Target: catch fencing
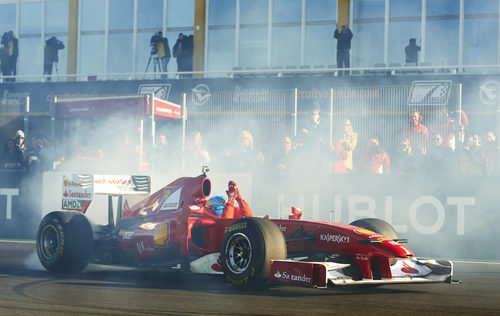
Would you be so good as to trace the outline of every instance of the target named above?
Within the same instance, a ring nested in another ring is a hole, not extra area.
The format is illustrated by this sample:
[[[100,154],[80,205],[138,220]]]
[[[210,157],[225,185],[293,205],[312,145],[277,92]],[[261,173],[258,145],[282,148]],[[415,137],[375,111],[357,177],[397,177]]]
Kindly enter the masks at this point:
[[[358,144],[354,153],[356,157],[367,148],[367,143],[371,137],[376,137],[380,140],[381,148],[388,152],[395,151],[400,142],[403,129],[408,126],[412,111],[417,110],[422,116],[421,123],[429,128],[439,123],[447,112],[459,127],[461,107],[461,86],[447,81],[430,81],[420,82],[416,81],[411,85],[345,88],[333,87],[327,90],[317,91],[311,95],[297,89],[238,89],[226,91],[210,91],[202,104],[196,97],[196,92],[188,93],[186,99],[188,114],[186,129],[188,140],[193,131],[200,131],[204,145],[214,157],[230,152],[232,147],[240,146],[241,140],[240,135],[243,130],[250,130],[255,140],[255,145],[265,154],[267,167],[271,167],[282,153],[284,135],[292,137],[300,148],[302,140],[302,131],[314,108],[320,109],[321,124],[325,126],[326,133],[324,138],[325,146],[342,138],[344,130],[344,120],[349,119],[352,123],[354,130],[358,135]]]

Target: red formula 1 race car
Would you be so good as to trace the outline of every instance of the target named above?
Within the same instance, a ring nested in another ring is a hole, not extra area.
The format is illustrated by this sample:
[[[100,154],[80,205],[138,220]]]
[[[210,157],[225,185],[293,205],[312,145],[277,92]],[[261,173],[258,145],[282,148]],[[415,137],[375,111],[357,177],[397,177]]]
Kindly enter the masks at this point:
[[[136,194],[148,194],[150,190],[150,179],[145,176],[113,176],[81,175],[63,176],[63,211],[57,211],[47,214],[40,223],[36,241],[38,256],[45,269],[54,272],[80,272],[88,263],[165,268],[177,268],[195,273],[223,274],[227,280],[237,287],[246,288],[264,287],[272,283],[283,283],[325,287],[330,285],[407,283],[432,282],[452,282],[453,266],[451,262],[416,258],[411,250],[404,246],[394,230],[388,223],[374,218],[357,220],[349,225],[345,224],[301,220],[301,210],[293,208],[289,219],[274,219],[253,217],[229,218],[219,215],[208,206],[208,199],[211,192],[211,182],[204,171],[201,176],[179,178],[130,208],[121,209],[123,195]],[[94,194],[108,194],[108,225],[95,225],[90,222],[85,214]],[[112,196],[118,196],[116,221],[113,215]]]

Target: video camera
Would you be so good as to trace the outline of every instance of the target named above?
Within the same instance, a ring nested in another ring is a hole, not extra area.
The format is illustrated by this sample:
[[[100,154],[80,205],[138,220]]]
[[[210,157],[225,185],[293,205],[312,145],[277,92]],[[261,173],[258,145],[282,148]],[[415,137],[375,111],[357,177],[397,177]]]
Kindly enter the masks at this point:
[[[151,51],[151,55],[156,55],[158,52],[158,45],[162,37],[157,31],[152,37],[150,41]]]

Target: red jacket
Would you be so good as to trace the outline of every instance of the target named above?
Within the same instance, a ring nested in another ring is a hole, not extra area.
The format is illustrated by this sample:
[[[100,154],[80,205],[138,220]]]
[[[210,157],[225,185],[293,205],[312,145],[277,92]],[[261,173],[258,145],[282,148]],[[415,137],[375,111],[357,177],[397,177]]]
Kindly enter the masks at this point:
[[[369,149],[362,153],[361,157],[359,162],[360,172],[366,174],[386,174],[390,173],[390,161],[389,157],[387,153],[379,149]]]
[[[425,126],[418,122],[415,126],[409,125],[403,130],[402,137],[405,138],[409,138],[411,146],[414,150],[415,153],[422,153],[422,148],[428,148],[429,135],[428,130]]]

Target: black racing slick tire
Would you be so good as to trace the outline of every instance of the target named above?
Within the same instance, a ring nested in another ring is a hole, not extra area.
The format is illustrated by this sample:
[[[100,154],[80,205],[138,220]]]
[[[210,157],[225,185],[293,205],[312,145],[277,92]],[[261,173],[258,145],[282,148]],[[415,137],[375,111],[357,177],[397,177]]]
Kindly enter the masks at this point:
[[[220,256],[223,271],[226,278],[231,284],[239,288],[248,289],[254,289],[263,288],[268,285],[270,276],[270,260],[285,260],[287,256],[286,240],[278,226],[268,219],[252,217],[246,217],[235,222],[227,229],[222,243]]]
[[[39,226],[36,238],[36,247],[38,256],[41,263],[48,271],[58,273],[72,273],[79,272],[86,267],[93,248],[93,233],[89,222],[83,214],[76,212],[55,211],[48,214],[43,218]]]
[[[383,235],[386,237],[394,240],[399,238],[397,233],[394,228],[390,224],[383,220],[376,218],[367,218],[363,219],[360,219],[350,223],[350,225],[360,227],[374,232],[378,234]],[[397,258],[390,258],[390,264],[393,265],[399,260]],[[374,268],[378,270],[378,267]]]
[[[383,235],[391,239],[398,239],[398,235],[392,226],[387,222],[377,218],[367,218],[363,219],[359,219],[349,224],[351,225],[367,229],[379,234]]]

